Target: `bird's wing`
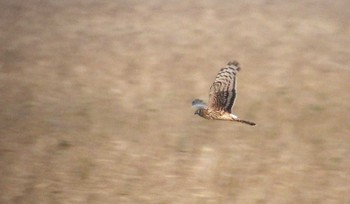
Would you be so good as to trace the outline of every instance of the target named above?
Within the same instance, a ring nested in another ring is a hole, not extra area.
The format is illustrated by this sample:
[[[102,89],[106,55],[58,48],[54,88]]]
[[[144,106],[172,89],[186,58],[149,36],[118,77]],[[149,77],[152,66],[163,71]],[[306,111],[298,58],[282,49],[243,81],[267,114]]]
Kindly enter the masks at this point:
[[[231,61],[233,62],[229,62],[227,66],[221,69],[216,77],[216,78],[210,89],[209,100],[209,105],[208,103],[209,108],[215,110],[219,111],[223,111],[231,113],[231,110],[235,102],[236,96],[236,76],[238,72],[240,69],[239,63],[236,61]]]

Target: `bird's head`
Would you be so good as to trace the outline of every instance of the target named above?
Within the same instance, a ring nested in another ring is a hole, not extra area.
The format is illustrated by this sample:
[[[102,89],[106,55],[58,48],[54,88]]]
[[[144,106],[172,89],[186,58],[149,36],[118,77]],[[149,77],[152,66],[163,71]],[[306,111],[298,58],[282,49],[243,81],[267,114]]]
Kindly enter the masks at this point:
[[[196,110],[194,114],[195,115],[197,115],[202,116],[203,114],[204,109],[203,108],[200,108],[196,109]]]
[[[199,115],[200,113],[200,109],[196,109],[195,113],[193,114],[195,115]]]
[[[203,114],[204,109],[208,108],[207,107],[207,106],[203,101],[199,99],[195,99],[192,103],[192,108],[193,106],[196,110],[194,114],[195,115],[197,115],[202,116]]]

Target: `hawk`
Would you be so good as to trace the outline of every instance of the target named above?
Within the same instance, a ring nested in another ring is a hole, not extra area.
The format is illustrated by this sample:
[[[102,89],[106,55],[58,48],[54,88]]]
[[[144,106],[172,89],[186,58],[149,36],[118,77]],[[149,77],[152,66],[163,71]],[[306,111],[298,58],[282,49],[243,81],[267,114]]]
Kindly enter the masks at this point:
[[[256,123],[245,120],[240,119],[231,112],[233,106],[234,106],[237,93],[236,92],[236,76],[241,67],[237,61],[232,61],[227,64],[227,66],[221,69],[215,79],[215,80],[210,89],[209,100],[208,104],[199,99],[193,99],[192,106],[196,108],[195,115],[198,115],[206,119],[213,120],[221,120],[234,121],[243,123],[254,126]]]

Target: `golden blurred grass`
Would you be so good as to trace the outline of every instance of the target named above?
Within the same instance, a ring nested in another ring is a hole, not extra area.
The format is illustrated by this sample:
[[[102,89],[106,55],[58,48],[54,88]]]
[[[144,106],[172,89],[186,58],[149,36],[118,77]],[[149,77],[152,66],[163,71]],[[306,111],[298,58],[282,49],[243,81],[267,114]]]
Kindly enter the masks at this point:
[[[1,1],[0,9],[0,94],[0,203],[350,203],[350,125],[350,67],[350,51],[349,2],[299,1],[289,2],[257,1],[253,3],[223,1],[185,1],[181,2],[154,0],[145,2],[129,1]],[[233,58],[243,65],[239,75],[238,94],[235,113],[241,117],[255,121],[259,124],[254,128],[240,124],[203,120],[194,116],[190,105],[193,98],[207,98],[209,88],[218,70]]]

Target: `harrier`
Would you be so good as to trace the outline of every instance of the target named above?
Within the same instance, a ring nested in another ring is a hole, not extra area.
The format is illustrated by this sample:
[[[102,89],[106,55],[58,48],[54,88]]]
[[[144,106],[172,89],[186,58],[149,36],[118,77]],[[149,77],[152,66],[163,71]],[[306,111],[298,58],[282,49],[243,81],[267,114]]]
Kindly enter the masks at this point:
[[[243,123],[254,126],[256,123],[245,120],[239,119],[238,117],[231,113],[231,110],[234,105],[236,97],[236,76],[241,67],[237,61],[232,61],[227,64],[227,66],[221,69],[216,77],[216,78],[210,89],[209,101],[208,105],[201,100],[200,99],[196,99],[192,102],[192,106],[196,108],[195,114],[196,114],[206,119],[215,120],[221,120],[234,121]]]

